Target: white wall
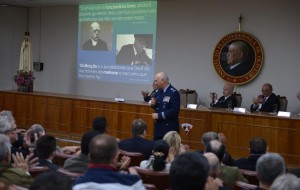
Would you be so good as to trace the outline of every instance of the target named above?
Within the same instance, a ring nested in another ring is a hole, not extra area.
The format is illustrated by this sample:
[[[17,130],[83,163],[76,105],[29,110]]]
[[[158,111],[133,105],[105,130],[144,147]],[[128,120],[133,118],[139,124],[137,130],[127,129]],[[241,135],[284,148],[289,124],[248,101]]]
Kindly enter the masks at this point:
[[[299,61],[300,27],[299,22],[300,14],[299,10],[300,6],[297,0],[284,1],[280,0],[254,0],[250,1],[230,0],[213,0],[207,1],[191,0],[185,1],[175,0],[173,1],[158,1],[156,66],[156,71],[167,71],[172,84],[179,89],[186,88],[197,90],[200,102],[205,105],[209,104],[208,92],[214,91],[221,95],[224,83],[216,73],[212,64],[212,55],[217,42],[227,34],[238,30],[238,17],[242,13],[243,17],[242,30],[256,36],[262,45],[264,52],[264,63],[261,71],[253,81],[245,85],[238,86],[238,90],[243,96],[242,106],[249,108],[252,98],[260,93],[261,85],[266,82],[273,84],[274,92],[288,97],[288,111],[299,112],[300,108],[300,103],[296,98],[296,92],[300,91],[299,80]],[[76,59],[78,6],[60,6],[56,7],[30,8],[29,26],[34,57],[34,61],[40,61],[44,63],[44,71],[36,72],[35,91],[40,91],[113,98],[118,95],[130,100],[143,100],[139,92],[144,89],[151,90],[151,86],[110,83],[95,81],[77,81],[76,76]],[[0,61],[1,70],[6,66]],[[9,89],[2,85],[0,80],[1,89]],[[16,88],[12,83],[11,88]],[[17,64],[15,59],[13,64]]]
[[[27,26],[27,9],[23,8],[13,7],[6,7],[0,6],[0,90],[10,90],[14,84],[13,77],[18,69],[19,65],[20,51],[21,46]]]

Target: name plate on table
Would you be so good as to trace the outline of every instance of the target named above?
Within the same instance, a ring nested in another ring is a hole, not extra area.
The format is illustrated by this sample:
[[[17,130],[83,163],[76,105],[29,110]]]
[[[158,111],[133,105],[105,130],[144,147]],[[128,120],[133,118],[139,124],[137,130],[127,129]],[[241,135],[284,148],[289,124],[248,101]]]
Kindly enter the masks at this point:
[[[197,109],[197,104],[187,104],[187,108],[193,109]]]
[[[115,98],[115,101],[120,102],[125,102],[125,99],[123,98]]]
[[[277,115],[277,116],[286,117],[290,117],[291,113],[292,112],[289,112],[279,111]]]
[[[242,113],[246,113],[246,108],[236,107],[234,107],[233,112]]]

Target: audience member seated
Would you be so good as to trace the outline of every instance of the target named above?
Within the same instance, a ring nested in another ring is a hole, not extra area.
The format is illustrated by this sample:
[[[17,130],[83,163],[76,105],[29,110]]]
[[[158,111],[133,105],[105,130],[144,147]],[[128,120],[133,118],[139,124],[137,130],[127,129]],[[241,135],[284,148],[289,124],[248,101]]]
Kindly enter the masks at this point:
[[[256,190],[269,190],[270,187],[275,179],[279,176],[285,173],[286,169],[284,160],[279,154],[275,153],[269,153],[262,155],[258,160],[256,166],[256,170],[259,181],[260,182],[259,187],[256,188]]]
[[[180,154],[185,152],[184,144],[183,146],[181,143],[181,138],[177,131],[170,131],[164,135],[163,140],[164,140],[168,143],[169,147],[169,151],[168,155],[167,162],[170,163],[174,160],[174,158]]]
[[[106,133],[107,129],[107,123],[106,118],[102,116],[99,116],[95,118],[94,119],[92,123],[92,126],[93,130],[98,131],[100,135],[101,134]]]
[[[59,168],[59,166],[52,163],[52,161],[55,155],[56,149],[56,141],[55,137],[48,135],[43,135],[45,136],[41,136],[37,141],[36,148],[36,154],[39,159],[38,162],[39,162],[38,166],[45,166],[49,168],[50,170],[55,171]]]
[[[171,164],[166,162],[169,152],[169,147],[168,143],[164,140],[157,140],[155,144],[153,149],[153,153],[151,157],[147,160],[145,160],[140,163],[140,167],[144,169],[151,169],[155,171],[169,171],[170,169]]]
[[[224,182],[224,186],[229,189],[233,189],[234,187],[234,183],[237,181],[248,182],[247,179],[244,178],[237,167],[225,166],[227,165],[221,164],[221,173],[219,177]],[[221,163],[224,156],[225,151],[225,147],[220,141],[216,140],[213,140],[209,142],[206,147],[205,152],[211,152],[215,154],[218,158]]]
[[[18,136],[16,141],[12,143],[13,144],[11,145],[17,149],[19,149],[23,147],[23,132],[27,131],[24,129],[17,129],[17,131],[16,131]],[[11,111],[8,110],[4,110],[0,112],[0,116],[7,116],[9,121],[13,127],[17,128],[17,126],[15,120]],[[25,156],[29,153],[28,152],[24,152],[24,153],[22,152],[23,150],[20,151],[23,153],[24,157]]]
[[[215,183],[218,184],[219,188],[219,190],[226,190],[225,186],[224,188],[223,186],[223,182],[219,177],[219,176],[221,172],[221,165],[217,157],[214,153],[212,153],[208,152],[210,153],[205,153],[203,154],[206,159],[208,160],[209,168],[209,173],[208,175],[213,178]]]
[[[235,161],[235,166],[239,167],[238,168],[247,170],[256,171],[256,163],[260,156],[261,156],[266,153],[267,149],[267,144],[265,140],[263,138],[259,137],[255,137],[249,142],[249,146],[250,154],[248,158],[241,158]]]
[[[107,127],[108,129],[106,118],[102,116],[99,116],[95,118],[94,119],[92,123],[92,126],[93,130],[97,131],[101,134],[103,134],[107,132]],[[118,142],[121,140],[118,138],[116,138],[117,142]]]
[[[6,135],[9,139],[11,144],[14,144],[18,139],[17,127],[14,120],[13,116],[8,114],[9,115],[4,115],[0,116],[0,133]],[[11,154],[15,154],[17,152],[21,152],[25,158],[28,154],[29,156],[29,150],[24,148],[23,147],[23,146],[11,146]]]
[[[209,132],[203,133],[202,138],[202,143],[204,147],[204,149],[211,140],[218,140],[225,145],[227,140],[224,134],[222,133],[217,134],[216,132],[211,131]],[[223,157],[222,163],[229,166],[233,166],[234,165],[234,161],[229,153],[228,153],[225,148],[224,159]],[[204,152],[203,150],[198,150],[202,155]]]
[[[295,176],[291,174],[283,174],[275,179],[275,180],[272,184],[270,188],[270,190],[299,190],[300,188],[300,179]]]
[[[237,106],[237,101],[235,95],[233,94],[234,86],[234,85],[229,83],[225,83],[223,89],[223,96],[221,96],[218,100],[216,93],[210,93],[209,95],[212,100],[212,102],[210,104],[211,107],[224,108],[226,108],[226,110],[231,103],[231,107],[230,108],[232,109]]]
[[[29,190],[68,190],[72,190],[72,183],[71,179],[67,176],[59,172],[55,171],[51,171],[42,174],[36,177],[31,185],[30,184]]]
[[[84,175],[77,178],[73,186],[73,190],[94,189],[110,190],[112,189],[116,190],[133,189],[145,189],[142,182],[138,175],[131,175],[137,173],[134,168],[129,168],[129,174],[123,173],[119,173],[117,170],[118,148],[117,142],[115,138],[105,134],[94,137],[90,144],[89,149],[90,165],[89,163],[88,168]],[[128,160],[126,161],[128,165]]]
[[[181,154],[177,157],[176,157],[172,163],[170,170],[171,189],[174,190],[205,190],[203,189],[217,190],[218,186],[211,177],[208,177],[209,169],[208,161],[203,155],[196,152],[188,152]]]
[[[131,126],[132,138],[121,140],[118,144],[119,148],[126,151],[131,152],[138,152],[143,154],[145,159],[147,159],[151,156],[154,145],[154,141],[153,141],[146,139],[146,135],[147,125],[142,119],[136,119],[132,122]]]
[[[253,103],[250,108],[252,112],[253,111],[272,112],[273,112],[273,105],[276,104],[277,104],[277,112],[279,108],[279,100],[277,96],[273,93],[273,89],[271,84],[267,83],[265,83],[262,87],[262,95],[260,95],[256,98],[253,98],[252,103],[253,101]]]
[[[46,133],[42,125],[38,124],[33,124],[25,133],[24,137],[25,145],[31,149],[35,149],[37,140],[42,136],[44,136]],[[66,146],[61,148],[61,147],[58,146],[56,147],[58,152],[69,154],[73,154],[77,152],[79,148],[78,146]]]
[[[91,141],[95,136],[99,135],[99,132],[93,130],[93,131],[86,132],[82,137],[81,140],[81,150],[80,154],[71,158],[68,158],[65,162],[63,168],[67,170],[72,172],[83,173],[85,172],[89,163],[89,157],[88,159],[89,149],[89,145]]]
[[[31,157],[32,156],[27,156],[25,160],[18,151],[14,156],[13,154],[14,163],[14,167],[12,167],[11,162],[11,146],[9,138],[6,135],[0,134],[0,172],[1,170],[0,177],[0,182],[1,182],[7,186],[10,185],[14,184],[20,186],[28,188],[32,181],[32,179],[29,173],[28,173],[30,165],[29,159],[30,161]],[[35,160],[32,161],[36,161],[36,158]]]

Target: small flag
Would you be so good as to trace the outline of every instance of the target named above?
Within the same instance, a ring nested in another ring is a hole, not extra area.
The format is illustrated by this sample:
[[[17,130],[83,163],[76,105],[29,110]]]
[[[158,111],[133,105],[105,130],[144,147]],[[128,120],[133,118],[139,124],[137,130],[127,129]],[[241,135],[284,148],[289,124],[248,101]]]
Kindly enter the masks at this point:
[[[188,123],[185,123],[181,124],[181,126],[184,130],[185,134],[188,135],[189,131],[194,127],[190,124]]]

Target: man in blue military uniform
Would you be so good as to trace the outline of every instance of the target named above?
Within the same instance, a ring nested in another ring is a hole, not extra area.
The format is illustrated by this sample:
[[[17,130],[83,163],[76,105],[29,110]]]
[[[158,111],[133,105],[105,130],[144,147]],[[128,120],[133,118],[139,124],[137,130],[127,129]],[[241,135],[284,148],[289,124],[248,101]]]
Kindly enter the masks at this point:
[[[162,139],[165,134],[170,131],[175,131],[179,132],[179,119],[178,117],[180,109],[180,97],[179,93],[169,82],[169,78],[165,72],[160,72],[155,75],[155,83],[159,89],[155,95],[155,98],[151,98],[151,108],[155,109],[155,113],[152,113],[152,117],[155,121],[154,134],[154,140],[158,140]]]

